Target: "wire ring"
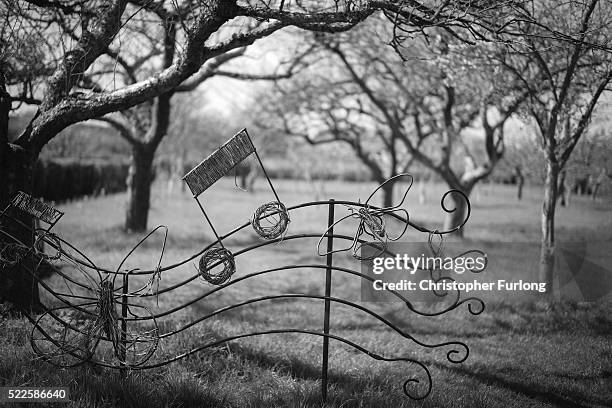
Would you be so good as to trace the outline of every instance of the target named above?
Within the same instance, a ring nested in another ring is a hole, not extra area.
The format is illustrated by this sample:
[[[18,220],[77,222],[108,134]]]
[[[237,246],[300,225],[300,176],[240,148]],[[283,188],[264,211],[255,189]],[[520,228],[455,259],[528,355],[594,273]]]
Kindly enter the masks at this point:
[[[280,237],[285,233],[290,222],[290,216],[284,204],[278,201],[274,201],[269,203],[261,205],[255,212],[252,217],[251,224],[256,233],[263,238],[270,240]],[[263,219],[267,222],[262,223]]]
[[[28,254],[29,248],[17,243],[8,243],[0,249],[0,264],[6,267],[10,267],[15,265],[22,261]]]
[[[49,232],[45,232],[37,238],[34,246],[37,254],[41,256],[43,259],[50,260],[57,260],[61,258],[62,252],[61,242],[57,235],[53,233]],[[48,254],[43,251],[40,251],[37,244],[41,241],[48,244],[55,249],[55,254]]]
[[[236,270],[235,260],[233,254],[227,249],[223,247],[212,247],[202,255],[199,261],[199,273],[202,278],[209,283],[215,285],[220,285],[228,281],[235,272]],[[220,264],[224,266],[221,271],[217,273],[212,273],[212,268]]]

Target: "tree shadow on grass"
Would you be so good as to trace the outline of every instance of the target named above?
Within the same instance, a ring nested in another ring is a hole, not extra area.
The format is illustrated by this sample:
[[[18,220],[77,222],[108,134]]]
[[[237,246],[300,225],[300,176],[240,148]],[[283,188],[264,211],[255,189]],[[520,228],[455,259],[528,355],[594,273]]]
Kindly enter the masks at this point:
[[[610,406],[612,401],[603,399],[593,395],[589,396],[588,400],[584,400],[584,396],[580,397],[550,390],[543,386],[532,384],[527,384],[519,380],[524,374],[518,370],[514,369],[509,370],[515,379],[511,379],[496,373],[478,370],[477,371],[461,365],[451,366],[445,364],[433,362],[432,365],[441,370],[445,370],[477,381],[486,385],[508,389],[512,391],[540,401],[564,408],[586,408],[593,407],[595,403],[604,406]]]
[[[569,408],[585,408],[597,405],[610,406],[611,400],[595,395],[584,395],[584,392],[568,391],[560,391],[561,386],[557,387],[528,383],[522,380],[524,374],[520,369],[510,367],[506,370],[491,371],[471,368],[463,365],[451,365],[426,359],[421,361],[431,368],[436,368],[442,371],[447,371],[468,379],[477,384],[481,384],[511,391],[522,395],[527,398],[560,407]],[[275,356],[263,351],[244,345],[232,343],[231,352],[238,355],[247,362],[267,370],[272,370],[299,379],[314,381],[321,381],[321,369],[318,364],[293,355],[283,356]],[[389,378],[380,375],[362,376],[351,375],[335,371],[329,371],[329,382],[340,394],[345,395],[369,389],[389,388]],[[575,380],[592,380],[609,378],[611,373],[604,371],[599,377],[577,378]],[[393,379],[399,388],[405,380],[409,378],[408,373],[405,379]],[[560,381],[573,379],[562,373],[554,377],[559,377]],[[369,358],[365,354],[362,358]]]
[[[239,355],[243,360],[258,367],[297,379],[311,381],[320,382],[322,378],[322,369],[319,362],[305,361],[302,357],[294,355],[278,356],[271,355],[265,351],[260,350],[244,345],[232,342],[231,347],[231,353]],[[343,395],[360,394],[368,389],[380,390],[395,386],[401,395],[404,381],[410,379],[412,374],[421,380],[425,378],[425,374],[409,362],[405,362],[407,370],[404,378],[393,378],[390,382],[386,371],[371,375],[353,375],[329,369],[328,374],[328,386],[331,395],[331,389],[335,389],[334,393]],[[358,358],[371,359],[368,355],[360,354]],[[319,360],[320,355],[316,354],[316,359]]]

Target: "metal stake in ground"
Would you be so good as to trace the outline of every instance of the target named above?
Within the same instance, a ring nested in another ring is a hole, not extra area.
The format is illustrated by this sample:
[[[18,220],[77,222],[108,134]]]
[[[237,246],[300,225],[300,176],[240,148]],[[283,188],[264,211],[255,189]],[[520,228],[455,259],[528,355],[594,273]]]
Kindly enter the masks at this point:
[[[122,318],[121,325],[121,335],[120,342],[121,346],[120,353],[120,362],[124,367],[128,365],[126,360],[127,354],[127,329],[128,307],[129,280],[129,273],[123,274],[122,295],[122,305],[121,314]]]
[[[329,341],[329,329],[330,311],[331,303],[329,299],[331,296],[331,284],[333,260],[333,237],[334,213],[335,206],[334,199],[330,199],[329,203],[327,244],[326,269],[325,297],[324,322],[323,354],[322,359],[322,399],[324,403],[327,399],[328,369]]]

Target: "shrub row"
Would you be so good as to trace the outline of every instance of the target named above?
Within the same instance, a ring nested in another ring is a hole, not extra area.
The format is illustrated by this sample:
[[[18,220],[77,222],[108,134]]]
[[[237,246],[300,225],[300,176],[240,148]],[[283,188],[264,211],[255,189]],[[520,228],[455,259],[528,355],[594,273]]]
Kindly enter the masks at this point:
[[[52,160],[48,159],[39,161],[36,166],[34,174],[34,194],[47,200],[58,202],[81,198],[87,196],[95,196],[125,191],[129,167],[129,163],[113,163],[98,161],[87,161],[72,159]]]

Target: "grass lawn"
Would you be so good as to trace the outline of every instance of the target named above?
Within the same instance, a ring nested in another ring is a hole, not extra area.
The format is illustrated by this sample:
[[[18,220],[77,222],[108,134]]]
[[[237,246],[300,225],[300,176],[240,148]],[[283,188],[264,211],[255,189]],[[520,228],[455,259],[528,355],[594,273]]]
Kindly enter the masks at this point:
[[[473,317],[464,306],[438,317],[416,316],[400,304],[365,304],[420,341],[429,344],[460,340],[470,347],[469,359],[458,365],[446,360],[448,348],[428,349],[398,335],[368,315],[340,304],[332,304],[331,333],[346,338],[384,357],[410,356],[426,365],[431,373],[434,388],[427,399],[413,402],[402,393],[402,383],[411,378],[425,379],[422,369],[407,362],[381,363],[339,342],[330,341],[330,380],[328,402],[323,405],[320,395],[321,337],[293,333],[251,337],[212,347],[173,364],[151,370],[122,373],[85,364],[75,369],[59,369],[35,358],[27,340],[31,327],[26,320],[0,319],[0,386],[69,386],[74,407],[337,407],[612,407],[612,302],[609,297],[590,303],[563,298],[550,305],[539,302],[537,295],[507,293],[485,296],[486,310]],[[523,202],[516,201],[513,187],[488,185],[480,187],[472,197],[472,213],[462,245],[487,250],[492,261],[485,274],[510,279],[537,279],[536,260],[541,196],[537,188],[527,188]],[[259,330],[290,328],[318,331],[322,329],[323,304],[321,300],[285,299],[258,303],[222,313],[163,340],[152,361],[159,361],[224,337]],[[143,235],[122,233],[125,194],[73,202],[60,206],[67,213],[54,231],[88,255],[97,265],[115,269],[125,254]],[[278,271],[238,283],[159,320],[164,333],[220,308],[255,297],[285,293],[323,295],[325,277],[323,269],[304,269]],[[170,233],[162,265],[169,265],[193,255],[214,239],[193,199],[186,193],[168,194],[160,184],[155,189],[149,225],[167,224]],[[612,202],[596,202],[577,197],[569,208],[560,208],[557,216],[559,240],[588,240],[588,251],[601,266],[612,262]],[[218,231],[225,232],[247,221],[255,208],[273,197],[261,180],[255,193],[240,192],[227,178],[202,195],[202,201]],[[268,245],[237,258],[237,277],[273,266],[325,262],[316,253],[317,238]],[[415,185],[405,204],[413,221],[431,228],[441,228],[443,213],[438,202],[445,188],[434,184],[425,203],[418,203]],[[158,312],[182,305],[212,288],[198,278],[176,290],[141,302]],[[326,229],[327,209],[311,207],[293,212],[289,233],[321,233]],[[329,182],[317,190],[326,198],[366,200],[374,184]],[[153,269],[158,261],[161,239],[157,235],[131,255],[123,268]],[[314,199],[312,185],[291,181],[277,181],[278,193],[287,206]],[[332,296],[360,303],[360,279],[334,271]],[[182,281],[196,274],[195,261],[162,274],[160,289]],[[225,242],[232,251],[261,241],[249,227]],[[359,263],[344,253],[335,258],[339,265],[359,269]],[[335,232],[353,234],[356,227],[355,221],[344,222]],[[409,230],[406,240],[427,241],[427,235]],[[56,275],[47,279],[49,285],[60,289],[64,283]],[[40,291],[47,305],[55,301]],[[348,211],[339,207],[337,218]]]

